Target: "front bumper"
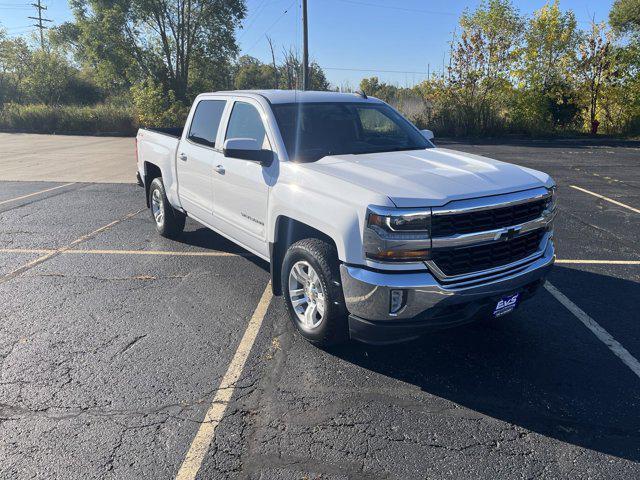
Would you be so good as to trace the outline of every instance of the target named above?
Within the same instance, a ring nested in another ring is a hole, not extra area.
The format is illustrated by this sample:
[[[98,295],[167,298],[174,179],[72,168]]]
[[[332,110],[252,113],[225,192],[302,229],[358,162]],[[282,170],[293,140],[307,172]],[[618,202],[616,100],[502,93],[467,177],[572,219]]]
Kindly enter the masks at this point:
[[[544,280],[555,260],[554,240],[549,236],[541,256],[531,262],[489,277],[458,285],[453,284],[443,285],[429,272],[405,273],[388,273],[345,265],[341,265],[341,276],[347,309],[350,313],[349,326],[351,338],[373,344],[394,343],[414,339],[431,330],[464,324],[491,313],[493,308],[503,295],[520,291],[522,301],[533,295]],[[391,290],[404,289],[405,304],[397,314],[389,314]]]

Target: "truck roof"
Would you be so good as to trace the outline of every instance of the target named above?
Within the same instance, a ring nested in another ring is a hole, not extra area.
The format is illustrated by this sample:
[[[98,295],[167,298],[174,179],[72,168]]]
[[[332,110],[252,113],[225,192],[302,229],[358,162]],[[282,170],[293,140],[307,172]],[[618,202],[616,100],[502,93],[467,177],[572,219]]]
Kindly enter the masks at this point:
[[[366,98],[356,93],[348,93],[321,91],[280,90],[237,90],[233,91],[221,91],[212,93],[219,93],[244,94],[260,96],[265,98],[273,104],[293,103],[326,102],[352,102],[375,103],[381,103],[381,101],[373,97]]]

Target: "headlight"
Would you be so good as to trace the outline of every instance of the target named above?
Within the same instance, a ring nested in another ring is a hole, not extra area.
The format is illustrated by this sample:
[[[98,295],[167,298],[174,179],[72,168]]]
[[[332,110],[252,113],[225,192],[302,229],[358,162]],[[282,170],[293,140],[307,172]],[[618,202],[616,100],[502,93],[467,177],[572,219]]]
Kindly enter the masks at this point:
[[[430,228],[431,214],[430,210],[402,210],[383,207],[373,207],[368,208],[364,238],[364,251],[367,258],[378,261],[391,262],[410,262],[423,261],[429,258],[431,246]]]
[[[549,189],[550,195],[545,206],[544,214],[549,215],[553,213],[556,209],[557,205],[557,188],[558,187],[554,186]]]

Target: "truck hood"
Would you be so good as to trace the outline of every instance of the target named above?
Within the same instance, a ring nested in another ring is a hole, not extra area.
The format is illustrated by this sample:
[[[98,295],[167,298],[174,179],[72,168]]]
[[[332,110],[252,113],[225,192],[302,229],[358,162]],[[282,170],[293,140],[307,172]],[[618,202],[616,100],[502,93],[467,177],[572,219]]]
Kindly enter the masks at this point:
[[[389,197],[396,206],[405,208],[418,207],[440,206],[454,200],[495,195],[530,189],[545,185],[551,186],[551,180],[548,175],[531,169],[475,155],[442,148],[432,148],[424,150],[374,153],[368,154],[327,156],[313,163],[304,164],[305,167],[327,175],[334,176]]]

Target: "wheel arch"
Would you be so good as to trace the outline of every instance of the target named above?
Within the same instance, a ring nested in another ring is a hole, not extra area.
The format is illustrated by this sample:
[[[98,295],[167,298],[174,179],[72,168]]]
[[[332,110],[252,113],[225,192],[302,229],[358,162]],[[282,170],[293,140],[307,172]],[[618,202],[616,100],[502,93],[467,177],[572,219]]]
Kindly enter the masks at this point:
[[[162,178],[162,172],[160,168],[156,165],[152,163],[145,161],[144,164],[144,181],[145,193],[147,208],[151,207],[150,206],[149,199],[149,191],[151,182],[156,178]]]
[[[333,246],[337,249],[337,245],[333,238],[327,234],[305,223],[285,215],[280,215],[275,222],[274,237],[273,242],[269,242],[270,264],[270,269],[273,295],[282,295],[281,282],[281,271],[285,253],[290,246],[300,240],[307,238],[316,238],[325,241]]]

